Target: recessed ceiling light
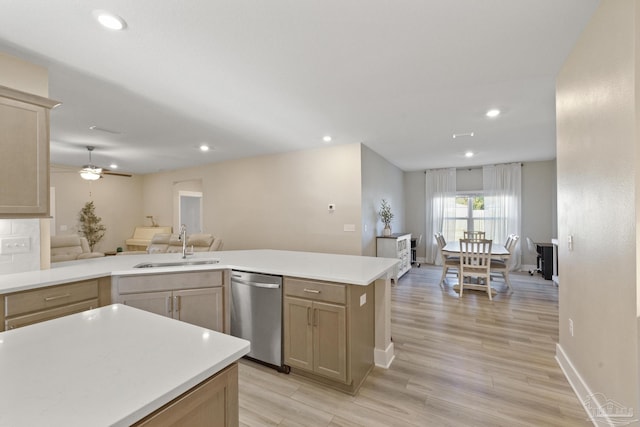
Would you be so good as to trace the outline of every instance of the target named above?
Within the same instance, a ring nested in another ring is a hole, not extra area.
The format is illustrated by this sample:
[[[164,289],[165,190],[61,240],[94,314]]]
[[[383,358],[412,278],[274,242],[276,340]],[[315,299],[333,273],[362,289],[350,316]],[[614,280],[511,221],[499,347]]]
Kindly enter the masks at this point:
[[[210,147],[207,145],[205,144],[201,144],[203,145],[199,145],[201,146],[199,147],[202,152],[206,152],[210,150]]]
[[[110,163],[110,168],[113,169],[117,169],[118,167],[118,165],[114,163],[112,163],[111,165]]]
[[[323,141],[326,143],[328,143],[332,141],[332,137],[329,135],[327,135],[323,137]]]
[[[490,118],[494,118],[500,115],[500,113],[501,113],[499,109],[491,109],[486,112],[486,116]]]
[[[465,153],[465,157],[470,158],[474,156],[474,153],[472,151],[468,151],[466,152]]]
[[[112,13],[102,10],[96,10],[92,12],[94,16],[102,26],[108,29],[116,31],[122,30],[126,28],[126,23],[124,19]]]

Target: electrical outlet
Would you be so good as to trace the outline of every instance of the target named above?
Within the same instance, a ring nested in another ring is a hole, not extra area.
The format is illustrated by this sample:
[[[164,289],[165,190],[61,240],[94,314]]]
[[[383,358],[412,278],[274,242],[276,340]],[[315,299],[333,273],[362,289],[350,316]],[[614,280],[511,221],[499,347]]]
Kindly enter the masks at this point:
[[[574,335],[574,329],[573,320],[571,319],[569,319],[569,331],[572,338]]]

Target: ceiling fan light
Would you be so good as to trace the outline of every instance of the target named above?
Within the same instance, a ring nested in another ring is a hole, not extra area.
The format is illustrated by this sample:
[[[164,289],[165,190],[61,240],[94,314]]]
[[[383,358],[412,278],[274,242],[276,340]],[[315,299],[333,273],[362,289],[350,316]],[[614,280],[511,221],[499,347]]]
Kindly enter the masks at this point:
[[[89,180],[91,181],[99,179],[101,176],[102,169],[98,168],[82,168],[84,169],[80,170],[80,175],[82,179]]]

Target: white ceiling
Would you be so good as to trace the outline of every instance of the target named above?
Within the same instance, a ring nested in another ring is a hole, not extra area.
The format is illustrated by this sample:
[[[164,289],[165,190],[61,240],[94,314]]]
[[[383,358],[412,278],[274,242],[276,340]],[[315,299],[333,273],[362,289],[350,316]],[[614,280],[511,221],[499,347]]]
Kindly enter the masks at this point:
[[[101,0],[0,0],[0,50],[49,68],[50,97],[64,103],[52,112],[51,161],[58,164],[81,165],[87,163],[86,145],[95,145],[94,163],[102,165],[115,161],[123,172],[148,173],[250,156],[321,147],[324,134],[333,135],[335,145],[362,142],[403,170],[555,159],[555,76],[600,0]],[[92,16],[93,9],[105,9],[123,16],[129,28],[117,33],[101,28]],[[496,107],[504,113],[492,121],[483,116],[487,109]],[[92,125],[119,132],[115,134],[89,130]],[[474,132],[474,137],[451,138],[453,133]],[[204,142],[215,149],[205,154],[197,149]],[[463,157],[466,150],[478,152],[472,160]]]

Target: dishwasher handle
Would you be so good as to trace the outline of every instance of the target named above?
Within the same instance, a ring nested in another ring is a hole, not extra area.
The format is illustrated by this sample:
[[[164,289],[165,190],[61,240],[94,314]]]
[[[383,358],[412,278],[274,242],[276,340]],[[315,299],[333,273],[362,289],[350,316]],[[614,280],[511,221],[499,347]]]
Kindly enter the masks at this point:
[[[254,287],[272,289],[278,289],[282,286],[280,284],[266,283],[257,282],[251,281],[246,281],[235,277],[231,279],[232,283],[237,283],[243,285]]]

